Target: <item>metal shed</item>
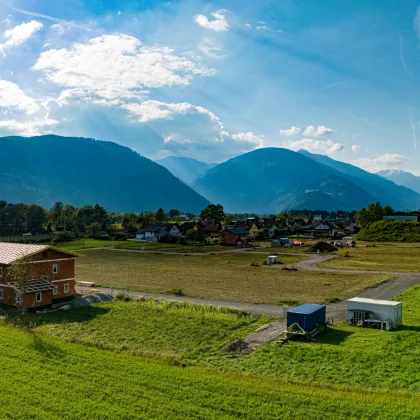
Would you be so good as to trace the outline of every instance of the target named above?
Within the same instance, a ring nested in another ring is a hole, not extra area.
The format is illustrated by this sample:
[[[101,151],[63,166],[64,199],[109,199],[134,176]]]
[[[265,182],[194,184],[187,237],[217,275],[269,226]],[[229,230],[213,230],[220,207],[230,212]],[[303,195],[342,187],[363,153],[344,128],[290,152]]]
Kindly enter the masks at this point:
[[[296,330],[297,325],[299,330],[308,335],[313,336],[325,328],[327,323],[326,318],[326,305],[312,304],[305,304],[287,312],[287,326],[288,332],[292,332],[292,330]]]
[[[357,326],[369,326],[376,322],[382,330],[388,330],[402,325],[402,303],[400,302],[356,297],[348,300],[347,303],[347,321],[351,324]]]

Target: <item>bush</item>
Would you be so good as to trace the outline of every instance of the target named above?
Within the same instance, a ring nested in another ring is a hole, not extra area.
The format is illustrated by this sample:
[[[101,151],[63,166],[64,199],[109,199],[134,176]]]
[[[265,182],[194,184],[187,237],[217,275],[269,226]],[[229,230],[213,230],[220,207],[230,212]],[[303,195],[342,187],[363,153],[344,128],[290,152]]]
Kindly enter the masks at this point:
[[[55,232],[53,237],[52,240],[53,243],[69,242],[74,240],[75,239],[74,235],[70,232],[65,231],[63,232]]]
[[[184,292],[179,288],[174,288],[166,291],[165,294],[169,294],[179,296],[185,296]]]
[[[332,252],[337,251],[337,248],[332,245],[328,243],[323,241],[320,241],[315,244],[311,247],[312,252],[318,252],[316,251],[325,252]]]
[[[119,301],[123,301],[127,302],[131,300],[128,294],[123,292],[119,292],[115,297],[115,300]]]
[[[250,266],[255,267],[260,267],[260,264],[256,262],[252,261],[250,264]],[[266,264],[266,261],[264,261],[264,264]]]
[[[286,267],[282,267],[281,270],[286,271],[297,271],[299,270],[295,267],[290,267],[284,266]]]
[[[176,244],[180,242],[180,238],[175,237],[171,236],[165,236],[159,239],[160,244],[161,243]]]

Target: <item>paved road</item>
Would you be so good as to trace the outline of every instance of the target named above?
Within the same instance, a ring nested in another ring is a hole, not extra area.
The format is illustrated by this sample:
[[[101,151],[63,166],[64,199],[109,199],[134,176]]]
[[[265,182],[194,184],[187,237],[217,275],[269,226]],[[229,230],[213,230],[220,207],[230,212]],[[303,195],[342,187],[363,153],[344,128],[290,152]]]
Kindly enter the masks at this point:
[[[324,262],[337,257],[337,255],[325,255],[298,253],[283,253],[282,251],[281,255],[300,255],[306,258],[290,265],[304,271],[312,271],[361,274],[386,274],[395,277],[394,279],[381,284],[378,287],[367,290],[356,296],[362,297],[387,300],[420,283],[420,273],[409,273],[377,271],[347,270],[323,268],[317,266]],[[188,302],[207,305],[230,307],[243,310],[253,314],[259,314],[273,316],[283,316],[289,307],[269,304],[254,304],[242,302],[208,299],[202,299],[185,296],[180,296],[148,293],[117,289],[98,287],[97,290],[103,293],[115,294],[119,292],[124,292],[135,298],[157,299],[161,299],[179,302]],[[341,321],[345,320],[346,314],[346,305],[344,301],[327,305],[327,316],[335,321]],[[137,252],[144,253],[157,251],[143,251],[118,249],[111,247],[105,247],[103,248],[91,248],[91,250],[108,250],[126,252]],[[217,253],[245,252],[250,253],[253,252],[246,249],[235,249],[233,250],[221,251]],[[189,255],[211,255],[207,252],[205,253],[192,253]],[[87,291],[89,288],[80,288],[78,285],[77,290],[80,292]],[[274,269],[284,267],[274,265],[266,269]],[[165,252],[165,254],[178,254],[180,253]]]
[[[203,299],[186,296],[180,296],[165,294],[155,294],[151,293],[101,287],[95,287],[94,289],[101,293],[111,294],[115,296],[118,293],[125,293],[134,298],[157,299],[167,300],[177,302],[189,302],[204,305],[228,307],[243,310],[252,314],[259,314],[280,317],[284,316],[284,306],[265,304],[254,304],[243,302],[238,302],[225,300],[207,299]],[[91,288],[77,286],[76,288],[78,292],[83,293],[92,290]]]

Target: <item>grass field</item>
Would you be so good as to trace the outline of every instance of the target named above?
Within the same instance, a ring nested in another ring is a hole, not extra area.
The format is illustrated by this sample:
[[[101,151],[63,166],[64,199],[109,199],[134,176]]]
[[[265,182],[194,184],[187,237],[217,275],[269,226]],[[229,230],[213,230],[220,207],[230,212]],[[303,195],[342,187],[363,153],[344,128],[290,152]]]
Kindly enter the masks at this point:
[[[320,338],[319,343],[291,342],[283,346],[277,344],[267,345],[247,356],[237,356],[218,352],[219,347],[234,338],[242,337],[268,319],[240,312],[191,305],[160,302],[113,302],[42,316],[32,316],[40,326],[30,329],[0,323],[0,362],[4,373],[0,377],[1,418],[26,419],[132,418],[155,419],[233,419],[358,418],[420,418],[420,307],[420,285],[399,296],[404,302],[404,328],[388,333],[339,325]]]
[[[164,301],[149,300],[124,302],[119,301],[75,309],[68,311],[61,311],[43,316],[31,315],[27,320],[41,325],[36,329],[46,335],[57,337],[65,340],[103,349],[118,351],[127,351],[132,354],[164,359],[170,361],[200,358],[209,354],[215,354],[226,343],[244,336],[270,320],[268,317],[261,317],[230,309]]]
[[[253,419],[260,418],[269,419],[320,418],[342,419],[347,418],[416,418],[420,412],[420,401],[415,395],[389,393],[332,391],[330,387],[307,386],[261,378],[254,378],[236,374],[226,374],[201,368],[171,366],[127,354],[101,350],[76,344],[65,343],[57,339],[46,338],[36,332],[0,325],[0,361],[2,368],[0,401],[2,418],[25,419],[116,419],[125,418],[148,419]]]
[[[320,265],[320,267],[357,270],[376,270],[383,271],[420,272],[420,248],[416,248],[391,246],[388,247],[382,246],[376,247],[359,247],[349,250],[350,257],[339,257],[326,262]]]
[[[101,250],[83,252],[88,257],[77,259],[76,272],[78,281],[94,281],[99,285],[158,293],[164,293],[174,289],[180,289],[189,296],[259,303],[277,303],[295,304],[306,302],[325,302],[337,299],[343,299],[389,278],[387,275],[368,275],[296,271],[285,271],[275,267],[251,267],[252,262],[262,263],[266,257],[253,254],[243,253],[220,254],[204,256],[190,255],[192,256],[156,254],[147,254]],[[298,261],[301,256],[281,256],[281,261],[286,264]]]
[[[119,249],[139,250],[163,252],[195,253],[205,252],[219,252],[228,250],[232,248],[215,245],[202,244],[192,245],[186,245],[148,242],[128,241],[123,241],[101,240],[88,238],[67,242],[52,244],[51,245],[68,250],[74,250],[74,251],[83,249],[109,247],[114,246]]]

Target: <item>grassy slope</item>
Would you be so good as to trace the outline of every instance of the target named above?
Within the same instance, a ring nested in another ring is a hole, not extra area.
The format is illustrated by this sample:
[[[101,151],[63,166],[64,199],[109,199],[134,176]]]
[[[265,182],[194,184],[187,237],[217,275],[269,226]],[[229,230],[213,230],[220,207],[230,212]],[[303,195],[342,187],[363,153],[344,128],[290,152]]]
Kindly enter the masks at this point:
[[[88,257],[78,259],[76,276],[79,281],[94,281],[98,284],[158,293],[163,293],[177,287],[190,296],[258,303],[277,303],[291,300],[297,303],[310,301],[323,302],[338,298],[345,298],[386,279],[387,275],[358,275],[299,271],[295,272],[285,271],[272,267],[250,267],[251,262],[263,262],[266,257],[253,254],[243,253],[224,254],[201,256],[161,255],[108,251],[88,251],[83,253]],[[281,256],[283,263],[291,263],[303,257],[295,256]]]
[[[105,418],[183,419],[286,418],[416,418],[420,415],[420,403],[417,384],[418,372],[415,356],[419,343],[414,339],[419,331],[407,330],[405,340],[392,338],[394,334],[352,329],[360,344],[349,341],[345,344],[340,340],[351,338],[342,332],[325,338],[322,344],[290,343],[282,347],[275,344],[266,346],[247,357],[235,357],[217,352],[219,345],[244,334],[266,320],[236,312],[185,305],[150,302],[115,302],[37,318],[39,323],[49,318],[51,322],[29,330],[0,325],[0,362],[3,370],[0,379],[1,417],[50,419]],[[420,287],[404,295],[406,326],[419,323],[418,298],[420,294]],[[196,363],[200,366],[181,367],[181,362]],[[251,369],[254,361],[260,360],[260,369]],[[209,369],[213,364],[231,372]],[[372,384],[372,388],[401,388],[400,390],[366,389]],[[362,363],[356,363],[356,352]],[[243,374],[244,370],[259,376]],[[339,346],[345,347],[343,351],[336,351]],[[393,339],[396,345],[388,347]],[[57,338],[63,337],[68,343]]]
[[[127,418],[160,419],[183,419],[187,418],[212,419],[262,418],[267,419],[290,418],[318,418],[321,412],[323,418],[406,418],[419,416],[420,406],[418,400],[408,395],[402,395],[348,392],[333,392],[329,389],[296,385],[258,378],[216,373],[196,368],[173,367],[132,356],[85,347],[75,344],[67,344],[13,328],[0,326],[1,347],[0,358],[2,367],[0,400],[2,417],[17,419],[64,419],[99,418],[104,419]]]
[[[318,343],[290,342],[283,346],[269,345],[262,348],[247,358],[243,358],[238,364],[231,360],[217,361],[222,368],[278,377],[291,380],[316,381],[325,384],[334,384],[356,387],[350,389],[371,388],[402,389],[419,392],[420,390],[420,331],[420,284],[395,298],[403,301],[403,318],[404,326],[392,332],[384,333],[378,330],[360,329],[342,324],[336,326],[320,337]]]
[[[357,236],[358,240],[371,241],[388,241],[411,242],[416,242],[420,241],[420,223],[416,222],[398,221],[390,221],[383,220],[376,222],[361,230]]]
[[[343,269],[364,270],[397,271],[416,272],[420,272],[420,248],[396,247],[387,247],[359,247],[349,250],[350,257],[339,257],[326,262],[320,265],[322,267]]]
[[[268,321],[269,317],[261,317],[230,309],[171,302],[167,301],[141,301],[115,302],[58,312],[42,316],[33,315],[28,318],[40,326],[36,329],[44,334],[58,337],[71,342],[76,342],[104,349],[120,351],[124,350],[136,355],[150,356],[167,359],[195,359],[207,354],[213,354],[226,343],[246,335]]]

